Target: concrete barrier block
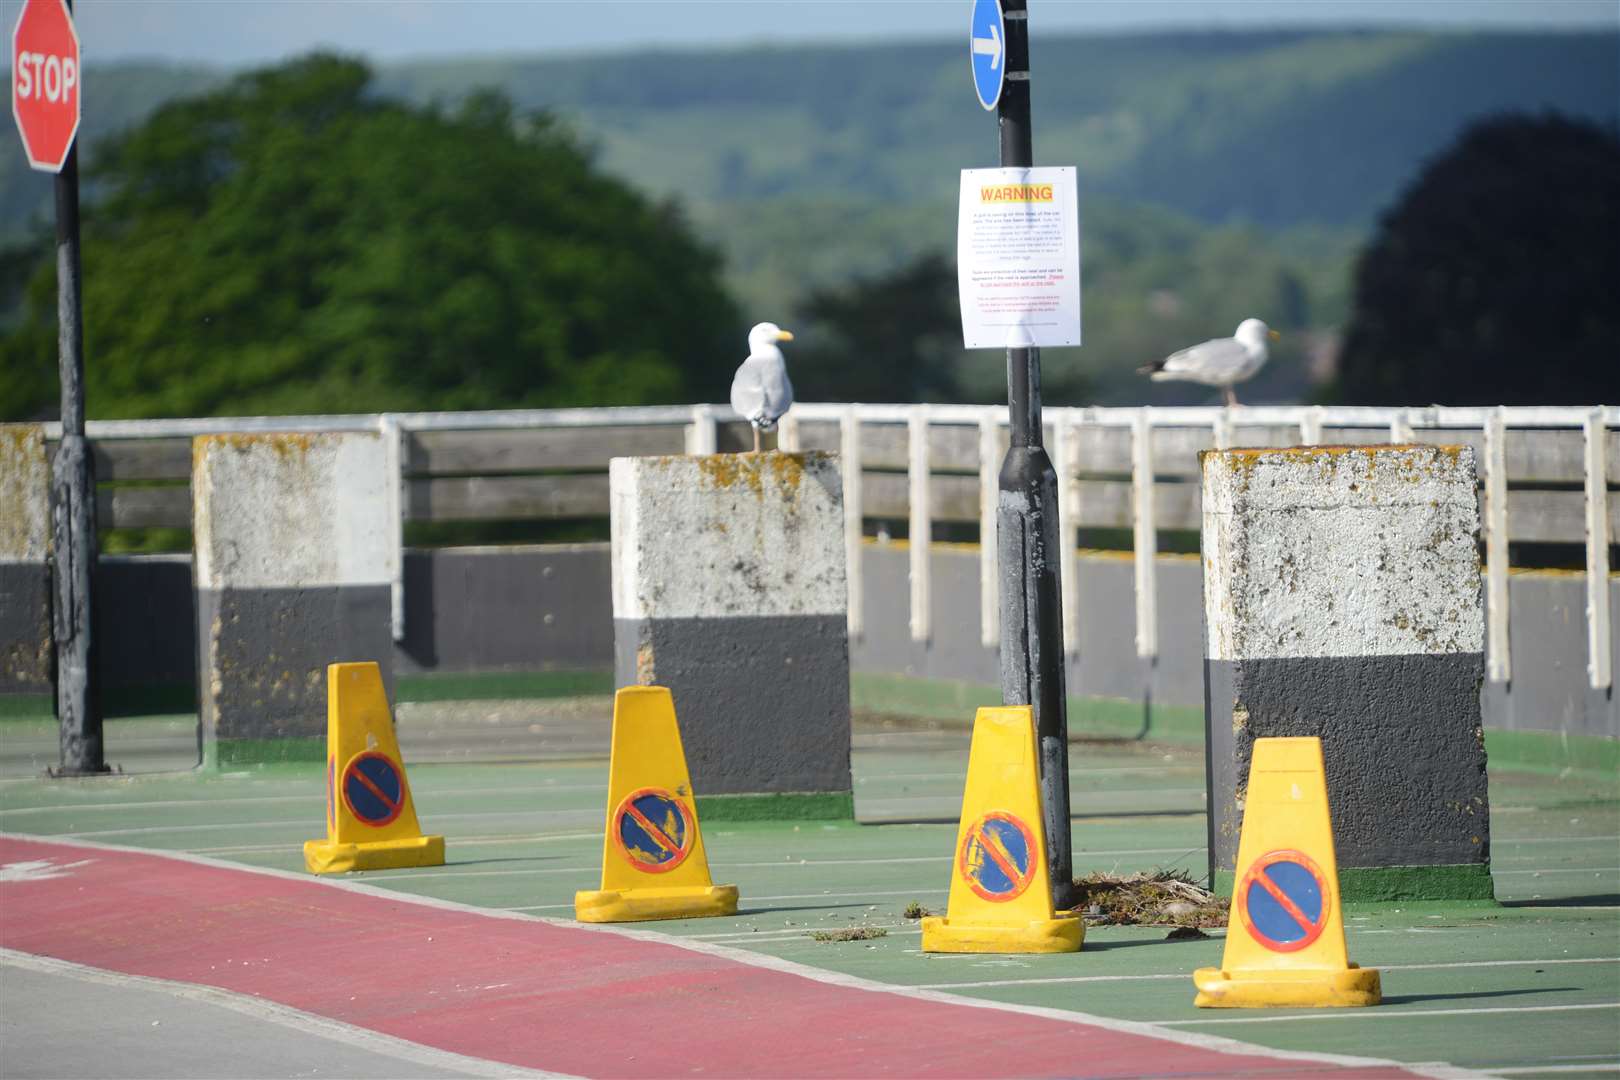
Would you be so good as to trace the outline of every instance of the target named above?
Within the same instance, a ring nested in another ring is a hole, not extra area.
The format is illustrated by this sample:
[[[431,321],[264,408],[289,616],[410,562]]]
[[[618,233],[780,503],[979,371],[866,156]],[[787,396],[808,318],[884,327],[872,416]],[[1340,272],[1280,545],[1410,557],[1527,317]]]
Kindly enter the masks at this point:
[[[671,688],[696,792],[707,800],[703,812],[731,813],[721,796],[814,796],[775,802],[800,814],[820,807],[843,817],[852,813],[846,579],[841,490],[837,455],[825,453],[616,458],[610,464],[616,677],[620,685],[661,685]]]
[[[391,691],[390,586],[395,558],[387,486],[390,480],[382,439],[371,433],[206,435],[193,443],[193,500],[201,720],[205,760],[323,759],[325,750],[325,670],[329,663],[371,660],[381,663]]]
[[[53,692],[52,667],[53,649],[50,570],[51,524],[49,504],[50,468],[43,426],[36,424],[0,424],[0,695],[48,695]]]
[[[1474,456],[1467,447],[1381,446],[1212,451],[1202,455],[1206,697],[1210,757],[1212,858],[1218,877],[1234,870],[1252,742],[1266,736],[1318,736],[1323,740],[1338,859],[1347,899],[1489,897],[1489,814],[1480,702],[1484,643]]]

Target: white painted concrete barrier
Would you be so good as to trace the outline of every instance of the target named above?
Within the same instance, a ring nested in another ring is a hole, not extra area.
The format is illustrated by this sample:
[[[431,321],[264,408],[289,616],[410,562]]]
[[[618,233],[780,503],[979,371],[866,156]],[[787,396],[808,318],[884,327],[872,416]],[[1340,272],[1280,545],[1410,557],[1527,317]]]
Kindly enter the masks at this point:
[[[205,760],[223,763],[296,757],[324,758],[326,666],[333,662],[377,660],[391,685],[392,634],[391,595],[396,576],[397,520],[391,516],[385,439],[376,433],[266,434],[200,436],[194,442],[193,477],[201,720]]]
[[[775,453],[616,458],[610,464],[615,666],[618,684],[662,685],[672,690],[694,788],[711,815],[851,817],[848,613],[842,488],[837,455]]]
[[[0,424],[0,694],[49,694],[53,691],[52,671],[53,652],[50,555],[51,525],[49,508],[50,472],[43,425],[33,424]]]
[[[1480,705],[1484,627],[1477,548],[1479,534],[1474,453],[1467,447],[1393,446],[1208,451],[1203,457],[1203,544],[1211,851],[1217,874],[1234,870],[1252,745],[1262,737],[1317,736],[1324,741],[1339,867],[1346,897],[1389,899],[1490,897],[1489,817]]]

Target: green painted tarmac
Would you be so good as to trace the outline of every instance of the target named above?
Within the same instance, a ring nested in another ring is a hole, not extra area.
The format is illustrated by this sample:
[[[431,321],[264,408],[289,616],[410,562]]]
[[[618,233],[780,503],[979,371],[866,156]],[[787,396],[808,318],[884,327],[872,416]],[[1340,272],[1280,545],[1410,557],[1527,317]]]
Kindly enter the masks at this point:
[[[858,727],[853,756],[858,823],[710,823],[703,829],[715,879],[740,886],[743,908],[736,917],[645,924],[666,934],[719,943],[886,982],[1174,1026],[1271,1046],[1449,1063],[1511,1076],[1613,1075],[1620,1066],[1620,778],[1609,772],[1492,771],[1493,870],[1500,906],[1433,903],[1350,907],[1346,917],[1351,958],[1383,971],[1384,1006],[1361,1010],[1196,1010],[1190,972],[1220,962],[1221,938],[1167,941],[1164,929],[1091,927],[1083,952],[1060,957],[921,955],[918,926],[900,914],[912,902],[943,910],[968,747],[965,731],[891,722]],[[424,828],[447,836],[448,866],[366,874],[369,884],[476,905],[567,918],[575,890],[598,885],[606,778],[607,698],[560,701],[420,703],[400,707],[399,730]],[[35,721],[0,722],[0,830],[66,836],[137,847],[200,853],[253,865],[301,871],[301,843],[323,831],[324,782],[317,766],[290,764],[226,773],[186,771],[195,757],[194,720],[175,716],[108,722],[108,755],[127,775],[87,781],[43,781],[37,774],[56,757],[54,728]],[[1071,748],[1076,873],[1176,867],[1205,874],[1202,757],[1188,748],[1090,743]],[[810,932],[853,925],[883,927],[888,936],[869,941],[817,944]]]

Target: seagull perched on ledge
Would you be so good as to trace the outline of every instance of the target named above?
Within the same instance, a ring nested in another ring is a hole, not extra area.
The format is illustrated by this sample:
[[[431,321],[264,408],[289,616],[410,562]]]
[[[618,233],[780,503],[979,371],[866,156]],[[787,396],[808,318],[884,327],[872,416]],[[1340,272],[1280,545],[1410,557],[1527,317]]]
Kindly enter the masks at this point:
[[[749,333],[750,354],[736,371],[730,392],[730,401],[734,410],[752,425],[754,437],[754,452],[761,450],[761,431],[770,431],[793,404],[793,390],[786,371],[784,357],[776,342],[793,340],[793,334],[769,322],[763,322],[754,326]]]
[[[1268,339],[1275,340],[1280,336],[1259,319],[1248,318],[1239,325],[1233,337],[1212,339],[1177,352],[1164,359],[1138,369],[1139,373],[1149,374],[1153,381],[1189,381],[1222,388],[1228,407],[1237,405],[1233,384],[1252,378],[1268,360]]]

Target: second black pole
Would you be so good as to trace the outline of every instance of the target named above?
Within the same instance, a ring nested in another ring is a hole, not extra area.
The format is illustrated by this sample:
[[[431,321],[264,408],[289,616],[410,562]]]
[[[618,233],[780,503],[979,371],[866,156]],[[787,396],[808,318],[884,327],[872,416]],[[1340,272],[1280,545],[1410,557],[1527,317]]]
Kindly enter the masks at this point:
[[[76,145],[70,149],[64,167],[55,177],[56,233],[62,433],[52,472],[53,563],[54,569],[53,624],[56,666],[56,702],[59,727],[61,764],[54,776],[80,776],[107,773],[93,629],[93,575],[97,557],[94,461],[85,433],[85,405],[79,209],[78,156]]]
[[[1056,473],[1043,445],[1039,348],[1008,348],[1007,355],[1011,444],[1000,473],[998,500],[998,553],[1001,637],[1000,664],[1003,702],[1033,705],[1037,737],[1044,826],[1054,905],[1062,910],[1073,906],[1065,662],[1061,602]],[[999,101],[1000,163],[1003,167],[1033,167],[1026,0],[1003,0],[1005,27],[1005,80]]]

